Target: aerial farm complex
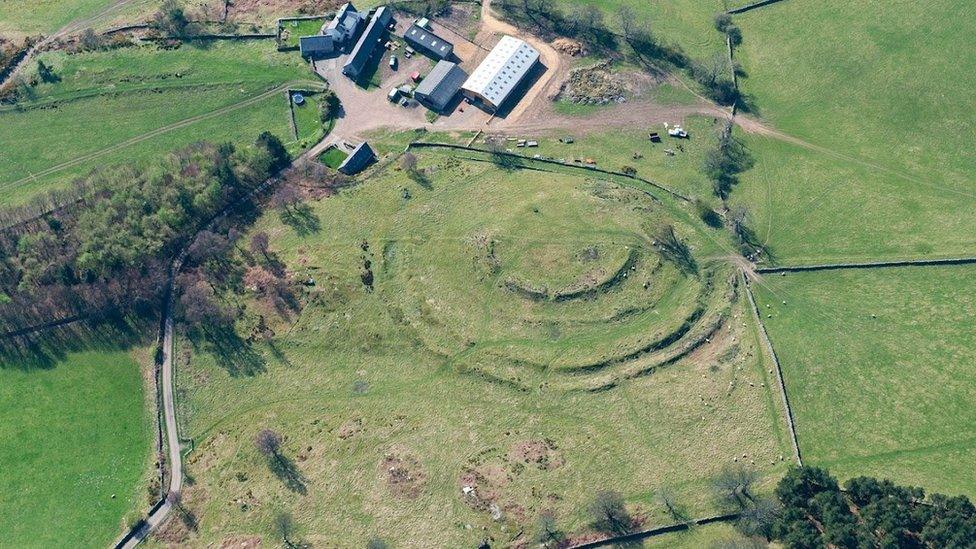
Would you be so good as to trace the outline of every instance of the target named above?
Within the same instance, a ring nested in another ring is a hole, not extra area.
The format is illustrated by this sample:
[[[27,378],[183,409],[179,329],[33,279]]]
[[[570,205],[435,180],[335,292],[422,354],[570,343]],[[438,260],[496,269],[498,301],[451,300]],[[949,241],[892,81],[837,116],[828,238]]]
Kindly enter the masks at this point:
[[[411,23],[402,36],[409,48],[406,52],[417,52],[438,62],[415,88],[402,91],[399,87],[390,92],[390,98],[400,99],[404,95],[412,95],[420,102],[435,112],[441,113],[449,106],[459,92],[471,102],[491,112],[497,112],[530,75],[539,62],[539,52],[520,38],[505,35],[478,64],[469,77],[459,64],[465,61],[455,57],[453,44],[434,33],[429,18],[418,18]],[[350,2],[341,6],[330,21],[322,27],[319,34],[300,37],[300,47],[303,57],[314,61],[349,53],[342,65],[342,73],[353,80],[359,79],[368,60],[385,44],[389,44],[388,33],[395,25],[387,8],[382,6],[367,13],[358,12]]]
[[[668,0],[0,0],[0,548],[593,549],[606,546],[687,549],[976,549],[976,47],[976,1]]]

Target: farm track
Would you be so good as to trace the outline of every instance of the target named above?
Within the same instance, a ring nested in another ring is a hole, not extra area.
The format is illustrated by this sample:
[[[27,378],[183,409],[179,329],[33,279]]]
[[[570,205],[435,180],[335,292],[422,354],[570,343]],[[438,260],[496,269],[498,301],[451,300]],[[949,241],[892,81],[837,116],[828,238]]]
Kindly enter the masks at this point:
[[[199,227],[197,232],[186,243],[171,264],[167,283],[160,341],[163,356],[157,371],[157,388],[159,403],[162,413],[168,452],[168,461],[170,468],[170,481],[165,496],[151,507],[146,518],[123,535],[115,545],[115,549],[131,549],[143,541],[151,532],[164,523],[173,509],[170,496],[181,496],[183,481],[183,463],[176,408],[174,381],[175,374],[172,361],[174,320],[173,313],[173,287],[191,247],[198,234],[213,227],[241,205],[261,195],[280,181],[280,171],[243,196],[227,205],[218,213]],[[290,162],[281,172],[308,158],[311,151],[307,151]],[[291,82],[282,86],[280,91],[297,83]]]
[[[294,85],[308,85],[310,81],[291,81],[237,103],[220,108],[210,112],[195,116],[158,128],[91,153],[79,156],[65,162],[55,165],[23,178],[0,185],[0,190],[18,186],[38,177],[43,177],[84,163],[150,139],[191,125],[198,122],[227,114],[255,104],[281,93]]]

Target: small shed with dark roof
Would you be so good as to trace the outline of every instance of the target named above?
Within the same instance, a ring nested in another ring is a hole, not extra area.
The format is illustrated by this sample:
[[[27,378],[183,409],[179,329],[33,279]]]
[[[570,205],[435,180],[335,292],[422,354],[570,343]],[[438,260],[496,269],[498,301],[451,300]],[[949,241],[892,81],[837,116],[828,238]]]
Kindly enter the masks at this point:
[[[415,23],[405,32],[404,37],[405,41],[417,50],[435,59],[440,60],[449,58],[453,52],[453,44],[436,35],[429,30]]]
[[[468,76],[457,64],[449,61],[442,60],[438,62],[434,68],[418,86],[414,92],[414,96],[420,103],[437,112],[443,112],[454,98],[462,85],[467,80]]]
[[[367,142],[363,142],[355,148],[338,167],[337,170],[342,173],[348,175],[353,175],[365,169],[376,157],[375,153]]]
[[[301,56],[307,58],[316,58],[328,56],[336,53],[339,49],[332,36],[328,35],[313,35],[299,38],[299,45]]]

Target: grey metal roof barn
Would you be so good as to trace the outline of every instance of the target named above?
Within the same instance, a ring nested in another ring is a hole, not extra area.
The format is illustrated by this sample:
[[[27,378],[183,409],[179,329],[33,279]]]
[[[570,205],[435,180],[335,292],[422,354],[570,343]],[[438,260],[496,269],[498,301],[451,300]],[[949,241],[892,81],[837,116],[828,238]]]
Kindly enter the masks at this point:
[[[376,156],[374,152],[367,142],[363,142],[355,148],[337,168],[339,172],[349,175],[353,175],[363,170],[368,164],[374,160]]]
[[[483,102],[493,109],[498,109],[507,99],[538,61],[540,56],[537,50],[520,39],[505,35],[461,87],[465,93]]]
[[[463,83],[467,80],[468,76],[457,64],[449,61],[442,60],[438,62],[432,70],[418,86],[414,93],[414,97],[420,102],[434,111],[441,112],[448,106],[457,93]]]
[[[355,80],[359,78],[377,46],[381,42],[386,30],[392,19],[392,14],[385,6],[381,6],[375,12],[362,35],[350,54],[342,69],[343,74]]]
[[[405,41],[419,51],[435,59],[440,60],[447,59],[452,55],[454,46],[449,42],[431,32],[431,31],[415,23],[404,34]]]

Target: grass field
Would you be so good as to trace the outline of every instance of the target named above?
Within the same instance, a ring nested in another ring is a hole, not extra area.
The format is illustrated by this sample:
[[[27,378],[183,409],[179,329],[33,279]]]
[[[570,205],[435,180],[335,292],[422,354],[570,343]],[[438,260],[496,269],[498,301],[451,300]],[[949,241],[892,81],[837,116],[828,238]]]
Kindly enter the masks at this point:
[[[757,298],[763,313],[773,315],[764,321],[783,366],[785,379],[795,414],[799,444],[807,463],[827,466],[841,478],[862,474],[875,475],[945,493],[976,495],[976,469],[973,457],[976,446],[976,413],[971,405],[976,397],[976,377],[971,367],[976,359],[976,341],[970,323],[976,306],[970,290],[976,281],[976,268],[959,266],[822,272],[767,277],[765,283],[757,288]]]
[[[690,133],[690,139],[678,140],[667,137],[662,126],[649,126],[638,129],[623,128],[604,132],[576,135],[571,131],[564,131],[540,137],[535,135],[519,136],[538,140],[539,148],[516,149],[522,153],[528,155],[538,154],[559,159],[595,160],[599,168],[619,171],[625,166],[635,167],[638,175],[661,183],[683,194],[708,198],[711,194],[711,185],[699,169],[706,151],[715,146],[718,129],[711,118],[693,117],[683,121],[679,120]],[[662,143],[652,143],[648,138],[649,131],[656,131],[664,135]],[[574,136],[574,144],[559,143],[559,137]],[[669,149],[676,153],[672,157],[664,152]],[[635,152],[642,157],[635,159]],[[679,144],[684,150],[678,150]]]
[[[766,490],[788,464],[789,450],[764,359],[740,294],[729,294],[727,264],[701,259],[699,276],[682,274],[647,248],[644,223],[671,219],[701,258],[716,252],[706,229],[687,225],[674,203],[658,203],[637,190],[566,174],[519,171],[509,174],[487,164],[423,152],[419,165],[428,177],[417,184],[392,168],[353,189],[311,205],[319,230],[298,234],[269,213],[254,227],[271,233],[273,249],[297,276],[316,280],[301,313],[287,322],[248,297],[242,333],[263,313],[277,334],[270,345],[254,343],[232,355],[213,353],[209,342],[183,339],[177,352],[182,420],[197,449],[189,457],[189,472],[196,480],[185,496],[201,527],[192,543],[218,542],[229,532],[271,538],[273,514],[284,509],[295,515],[299,537],[317,545],[342,534],[351,546],[378,535],[397,545],[467,546],[490,534],[508,542],[543,509],[552,508],[567,531],[585,530],[585,505],[595,489],[619,489],[651,525],[671,521],[653,501],[657,488],[672,485],[692,515],[716,510],[708,488],[711,477],[735,458],[760,472]],[[286,435],[285,453],[300,472],[303,486],[288,488],[271,474],[252,441],[260,427],[270,427]],[[660,350],[629,356],[649,335],[671,332],[698,302],[705,313]],[[601,287],[584,298],[534,300],[518,286],[556,292]],[[362,283],[363,255],[371,260],[374,290]],[[492,504],[502,510],[503,520],[491,520]],[[716,333],[705,328],[718,318],[725,319]],[[631,270],[628,258],[635,249],[640,259]],[[461,494],[465,485],[475,486],[474,496]]]
[[[913,182],[896,179],[887,179],[874,169],[852,162],[838,159],[775,139],[749,136],[747,142],[757,165],[742,176],[742,182],[733,192],[733,201],[747,206],[753,214],[753,225],[762,240],[769,244],[777,262],[781,264],[812,264],[834,262],[860,262],[902,258],[958,257],[972,255],[976,249],[973,233],[975,219],[972,213],[972,201],[955,194],[930,193]]]
[[[337,169],[348,156],[345,152],[335,147],[329,147],[320,157],[320,161],[332,169]]]
[[[98,15],[116,3],[111,0],[4,0],[0,14],[0,35],[11,37],[42,34],[46,35],[54,32],[74,21],[88,19]],[[115,13],[123,10],[127,13],[151,11],[155,4],[160,3],[153,0],[135,0],[106,14],[106,18],[111,19]]]
[[[619,28],[618,10],[624,6],[631,8],[639,17],[646,17],[650,24],[650,30],[664,42],[680,45],[685,52],[695,58],[706,58],[723,51],[725,43],[723,37],[714,30],[712,22],[715,14],[725,9],[722,0],[674,0],[667,2],[648,2],[641,0],[560,0],[556,3],[570,9],[586,6],[596,6],[604,12],[607,25],[612,28]]]
[[[288,55],[275,53],[269,41],[236,44],[218,43],[202,47],[186,45],[176,50],[162,51],[149,46],[73,56],[50,55],[48,60],[62,80],[38,86],[35,100],[0,111],[0,140],[12,144],[0,153],[0,200],[9,204],[25,201],[35,192],[61,184],[98,166],[123,160],[141,160],[195,141],[204,140],[249,143],[262,131],[270,130],[287,142],[293,141],[290,134],[287,103],[283,91],[239,105],[287,82],[308,78],[303,66]],[[77,159],[77,164],[63,167],[63,163]]]
[[[760,160],[754,170],[744,174],[742,188],[735,192],[755,210],[759,225],[773,225],[771,244],[785,262],[969,254],[976,250],[972,174],[976,172],[976,159],[970,152],[976,144],[976,122],[958,110],[976,101],[976,56],[966,46],[976,12],[972,3],[954,0],[902,5],[876,0],[856,5],[836,0],[815,3],[783,2],[736,17],[746,37],[737,54],[748,75],[741,84],[758,108],[758,114],[778,129],[822,147],[826,152],[772,143],[762,138],[749,139]],[[961,55],[946,55],[946,51],[960,51]]]
[[[12,547],[68,546],[73,547],[105,547],[122,531],[122,519],[142,511],[146,501],[144,483],[149,467],[151,432],[145,409],[144,384],[139,365],[124,351],[89,351],[70,354],[47,369],[24,368],[23,364],[0,363],[0,479],[6,495],[0,501],[0,522],[3,526],[3,544]]]

